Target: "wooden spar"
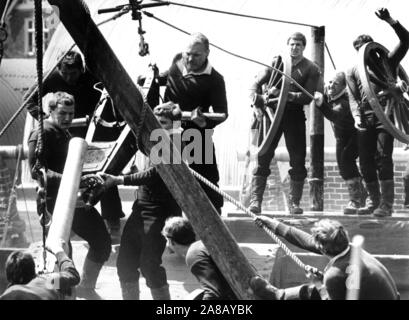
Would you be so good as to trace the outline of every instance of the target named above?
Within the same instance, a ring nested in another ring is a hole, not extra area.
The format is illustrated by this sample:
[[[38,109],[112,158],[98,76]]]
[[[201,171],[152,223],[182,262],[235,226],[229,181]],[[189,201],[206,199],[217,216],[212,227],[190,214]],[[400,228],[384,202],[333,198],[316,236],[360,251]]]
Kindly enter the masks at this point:
[[[311,157],[310,164],[311,177],[310,182],[310,199],[312,199],[311,211],[323,211],[324,205],[323,201],[324,155],[324,122],[322,113],[315,106],[314,100],[311,104],[310,113],[311,124],[310,129],[310,153]],[[317,91],[323,92],[324,55],[325,43],[325,27],[312,27],[312,59],[319,67],[322,73],[318,84]]]
[[[251,300],[256,298],[249,291],[249,281],[256,273],[238,246],[230,231],[226,228],[217,212],[198,183],[185,164],[165,164],[161,163],[156,168],[172,194],[187,216],[198,235],[209,251],[213,259],[235,293],[237,298]],[[61,21],[85,56],[87,66],[103,83],[124,119],[135,134],[144,104],[143,97],[100,32],[91,18],[88,10],[83,1],[79,0],[66,1],[62,0],[49,0],[50,4],[58,7]],[[155,143],[149,139],[152,130],[162,128],[148,107],[140,135],[141,143],[147,155]],[[171,142],[167,134],[163,140],[170,148]],[[162,150],[165,152],[170,152],[170,150]]]
[[[45,245],[60,243],[58,242],[61,238],[67,245],[70,237],[72,223],[76,205],[78,190],[87,148],[87,144],[83,138],[72,138],[69,144],[69,148],[61,182],[59,189],[53,214],[52,221]],[[69,249],[67,247],[63,249]]]
[[[357,235],[352,239],[351,251],[349,276],[348,276],[346,284],[347,290],[346,296],[346,300],[359,300],[360,286],[361,282],[362,256],[362,250],[364,239],[361,235]]]

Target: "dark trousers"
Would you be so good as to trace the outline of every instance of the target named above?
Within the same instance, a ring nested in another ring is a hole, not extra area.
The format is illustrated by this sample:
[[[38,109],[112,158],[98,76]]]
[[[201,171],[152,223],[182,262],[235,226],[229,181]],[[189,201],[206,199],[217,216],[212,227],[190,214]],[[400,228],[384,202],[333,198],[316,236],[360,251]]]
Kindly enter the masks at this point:
[[[96,263],[103,263],[108,260],[111,252],[111,239],[104,222],[98,211],[93,207],[87,207],[83,208],[76,208],[74,214],[72,226],[72,231],[87,242],[89,245],[89,249],[87,254],[87,258]],[[54,206],[53,201],[48,201],[47,204],[48,210],[52,213]]]
[[[150,201],[138,200],[133,204],[132,212],[125,225],[122,236],[117,261],[117,270],[119,278],[121,282],[135,282],[139,281],[139,268],[146,280],[146,283],[149,288],[161,288],[167,284],[167,278],[165,268],[161,266],[162,262],[162,256],[166,246],[166,241],[161,232],[164,226],[165,220],[170,216],[177,215],[181,216],[181,210],[177,206],[166,204],[160,204]]]
[[[358,131],[358,146],[360,162],[360,169],[366,183],[373,182],[378,180],[392,180],[394,176],[393,158],[392,158],[394,138],[386,130],[371,126],[362,131]]]
[[[101,215],[104,219],[109,220],[115,220],[121,218],[125,216],[122,210],[122,205],[117,185],[105,191],[102,196],[100,200],[101,211]]]
[[[360,174],[357,165],[356,161],[358,157],[358,147],[357,134],[355,128],[351,131],[335,131],[336,139],[336,157],[339,170],[341,177],[345,180],[349,180],[356,177],[360,177]]]
[[[303,109],[287,109],[284,113],[279,129],[268,150],[265,154],[257,157],[257,165],[253,172],[253,175],[258,176],[263,176],[267,177],[271,174],[270,167],[271,160],[274,158],[275,151],[283,133],[285,139],[286,147],[288,151],[290,160],[290,168],[289,173],[291,180],[298,181],[303,181],[307,175],[307,171],[305,166],[306,150],[306,127],[305,123],[306,119]]]

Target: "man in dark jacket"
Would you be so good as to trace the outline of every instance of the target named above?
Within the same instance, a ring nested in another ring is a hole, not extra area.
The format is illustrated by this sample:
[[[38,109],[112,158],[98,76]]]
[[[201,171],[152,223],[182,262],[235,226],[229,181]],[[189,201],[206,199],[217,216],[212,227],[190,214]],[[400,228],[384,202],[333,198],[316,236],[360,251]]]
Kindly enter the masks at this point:
[[[65,253],[62,245],[56,245],[54,248],[46,248],[54,254],[57,260],[58,268],[59,272],[36,275],[34,259],[30,253],[21,251],[14,251],[8,257],[5,265],[6,275],[9,285],[5,292],[0,296],[0,300],[62,300],[72,295],[72,289],[79,283],[80,279],[79,275],[72,261]]]
[[[347,280],[350,275],[349,270],[351,255],[351,248],[347,231],[344,228],[338,221],[326,219],[318,221],[311,230],[313,234],[309,234],[299,229],[292,227],[280,222],[276,219],[269,218],[265,216],[260,216],[255,218],[256,224],[261,227],[266,226],[276,234],[281,237],[300,248],[315,253],[327,256],[330,260],[324,270],[322,282],[322,287],[318,286],[302,285],[298,287],[282,289],[278,289],[274,287],[265,280],[259,277],[252,279],[251,286],[256,295],[266,299],[285,300],[292,300],[321,298],[333,300],[345,300],[347,291]],[[399,300],[399,295],[394,280],[386,268],[375,258],[363,249],[361,257],[362,264],[359,297],[360,300]]]
[[[295,85],[291,84],[288,95],[284,113],[278,130],[267,152],[263,155],[257,157],[257,163],[253,173],[251,185],[250,205],[249,209],[254,213],[260,213],[264,191],[266,186],[268,176],[270,175],[270,164],[274,156],[276,148],[282,136],[284,136],[290,159],[290,168],[289,173],[290,179],[289,210],[291,214],[302,214],[303,210],[300,206],[300,201],[302,196],[304,181],[307,175],[307,170],[305,166],[306,150],[306,119],[303,107],[313,100],[304,93]],[[320,75],[320,71],[318,66],[303,56],[303,54],[306,44],[306,39],[303,34],[296,32],[289,37],[287,43],[292,62],[291,77],[312,94],[316,91]],[[257,76],[250,90],[251,92],[250,96],[255,116],[257,120],[264,111],[266,102],[265,95],[262,94],[262,86],[269,83],[272,73],[272,68],[264,68]],[[280,90],[275,87],[269,88],[268,98],[274,98],[279,94]],[[273,61],[272,65],[279,65],[278,56]]]
[[[394,138],[384,127],[375,114],[364,91],[357,66],[355,65],[347,71],[346,78],[351,111],[355,121],[355,125],[358,129],[358,145],[360,168],[365,182],[368,195],[366,206],[358,210],[364,214],[373,214],[379,217],[392,216],[394,200],[394,167],[392,155]],[[393,77],[397,76],[399,64],[409,49],[409,32],[397,21],[392,18],[386,8],[382,8],[376,11],[376,15],[382,20],[386,21],[393,29],[399,38],[399,44],[387,55],[387,61]],[[353,42],[354,47],[357,51],[365,44],[374,40],[368,35],[360,35]],[[377,77],[370,69],[371,85],[375,93],[379,93],[381,89],[378,84]],[[391,120],[393,121],[393,115],[390,115]]]
[[[122,234],[117,261],[117,270],[124,300],[139,300],[140,296],[139,283],[140,273],[139,268],[145,278],[154,300],[170,300],[169,286],[167,280],[166,270],[162,265],[162,255],[166,246],[166,242],[161,233],[166,219],[171,216],[181,216],[181,210],[158,173],[155,166],[151,164],[152,158],[148,168],[135,173],[122,176],[114,176],[102,173],[100,174],[105,181],[105,186],[120,185],[139,186],[137,198],[133,205],[131,214],[127,220]],[[156,106],[153,111],[164,129],[169,131],[170,135],[181,134],[174,125],[181,117],[181,111],[174,103],[169,102],[164,104]]]
[[[358,157],[357,134],[357,130],[354,126],[354,121],[350,109],[348,97],[346,90],[345,72],[337,72],[329,82],[325,95],[319,92],[315,92],[314,98],[316,105],[327,119],[332,122],[334,133],[336,140],[336,157],[339,170],[341,176],[347,185],[350,198],[348,205],[344,209],[344,214],[357,214],[360,207],[364,205],[364,201],[366,193],[361,181],[361,177],[356,162]]]
[[[47,169],[47,208],[50,213],[53,212],[67,156],[69,143],[71,136],[68,130],[74,116],[75,104],[74,96],[64,92],[56,92],[53,99],[49,102],[50,115],[44,122],[43,152],[39,155],[45,159],[43,164]],[[79,289],[77,293],[82,296],[95,299],[99,297],[95,295],[95,287],[98,277],[103,265],[109,258],[111,251],[111,239],[101,216],[95,208],[86,206],[82,203],[78,202],[75,211],[72,226],[72,230],[79,236],[88,242],[89,248],[87,255],[84,262]],[[35,129],[30,134],[28,141],[28,161],[30,166],[33,179],[37,179],[38,175],[37,166],[37,157],[36,150],[40,135],[39,129]]]
[[[166,81],[165,100],[177,103],[182,111],[191,111],[195,115],[192,120],[182,122],[182,128],[185,130],[192,129],[199,132],[202,140],[202,153],[199,161],[189,161],[189,166],[194,170],[206,178],[216,186],[219,181],[219,174],[213,141],[210,143],[205,139],[210,139],[214,128],[227,119],[228,111],[225,84],[223,76],[212,67],[208,58],[210,52],[209,47],[209,41],[202,33],[195,33],[190,36],[187,43],[186,48],[183,52],[175,57],[169,70],[165,73]],[[223,197],[219,194],[201,182],[200,183],[203,189],[218,212],[221,213],[221,209],[223,205]],[[218,120],[207,119],[202,113],[210,111],[210,107],[216,113],[221,113],[225,114],[225,118]],[[187,145],[196,137],[192,136],[190,141],[186,141]]]
[[[65,92],[74,96],[75,102],[75,118],[92,117],[96,106],[102,94],[93,87],[99,82],[84,66],[83,60],[79,52],[73,51],[69,51],[60,62],[57,67],[43,83],[42,92],[44,96],[49,93],[61,92]],[[106,192],[101,199],[101,213],[103,218],[108,221],[108,226],[114,231],[118,231],[119,227],[119,219],[124,216],[118,190],[115,186]],[[98,141],[111,141],[117,139],[119,132],[115,132],[110,128],[106,128],[98,131],[94,138]],[[37,105],[38,99],[38,94],[34,94],[27,104],[27,108],[30,114],[36,119],[38,119],[38,109]],[[88,127],[85,126],[81,127],[72,127],[68,130],[73,137],[78,137],[85,138]]]

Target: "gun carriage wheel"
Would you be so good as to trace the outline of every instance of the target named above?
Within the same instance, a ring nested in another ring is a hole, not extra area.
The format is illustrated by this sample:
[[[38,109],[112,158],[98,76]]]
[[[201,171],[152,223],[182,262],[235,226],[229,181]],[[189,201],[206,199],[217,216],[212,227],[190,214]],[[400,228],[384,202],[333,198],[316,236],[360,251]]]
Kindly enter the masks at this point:
[[[393,70],[388,62],[388,50],[380,44],[375,42],[369,42],[359,49],[358,71],[362,84],[364,93],[366,96],[371,107],[380,121],[391,135],[398,140],[406,144],[409,144],[409,104],[408,87],[409,81],[408,76],[400,64],[397,70]]]
[[[279,94],[274,99],[268,99],[262,118],[259,124],[259,130],[258,135],[257,148],[255,152],[259,155],[265,154],[277,133],[283,116],[291,81],[291,58],[286,56],[284,57],[281,56],[276,60],[269,83],[265,87],[263,91],[266,92],[274,86],[280,90]]]

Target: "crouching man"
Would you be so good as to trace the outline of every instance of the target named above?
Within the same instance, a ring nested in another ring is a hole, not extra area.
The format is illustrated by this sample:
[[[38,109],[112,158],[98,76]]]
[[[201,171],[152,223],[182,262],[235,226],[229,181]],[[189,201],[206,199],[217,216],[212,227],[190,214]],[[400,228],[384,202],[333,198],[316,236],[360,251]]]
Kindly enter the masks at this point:
[[[167,241],[167,247],[180,256],[186,259],[186,263],[189,269],[199,282],[203,292],[201,298],[203,300],[235,300],[237,299],[226,280],[216,265],[202,241],[196,241],[196,235],[189,221],[184,217],[171,217],[166,220],[162,233]]]

